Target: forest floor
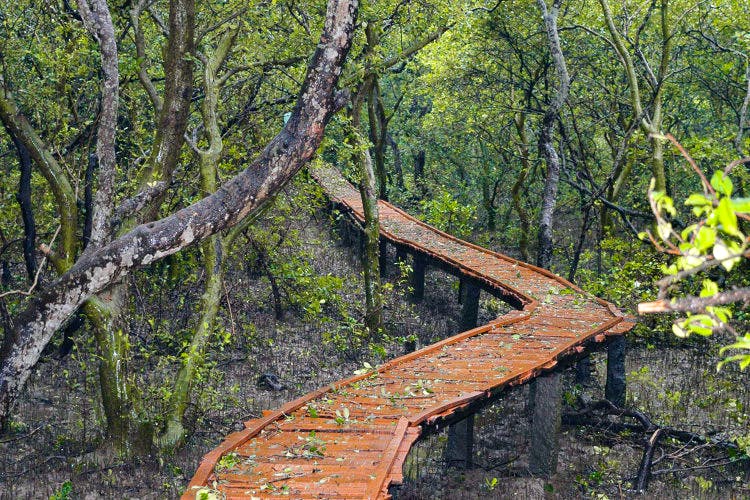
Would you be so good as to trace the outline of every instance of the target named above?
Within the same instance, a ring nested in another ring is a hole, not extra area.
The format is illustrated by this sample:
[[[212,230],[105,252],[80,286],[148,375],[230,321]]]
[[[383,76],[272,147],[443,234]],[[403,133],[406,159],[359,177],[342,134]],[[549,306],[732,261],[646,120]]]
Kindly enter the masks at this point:
[[[234,262],[227,271],[227,296],[247,299],[230,299],[234,324],[239,325],[228,344],[215,355],[216,374],[203,383],[200,407],[193,408],[196,429],[184,447],[171,457],[128,463],[96,453],[102,442],[102,419],[96,381],[96,367],[90,363],[91,340],[78,337],[78,352],[58,360],[54,352],[44,358],[27,386],[11,433],[0,437],[0,499],[50,498],[61,499],[149,499],[176,498],[182,492],[203,455],[218,444],[226,434],[242,428],[242,422],[351,373],[366,361],[377,361],[367,349],[347,353],[323,342],[326,325],[302,320],[302,314],[289,310],[281,321],[275,319],[267,279],[248,275],[242,263]],[[587,427],[564,427],[557,475],[546,481],[523,476],[528,430],[525,404],[527,388],[521,386],[479,414],[476,422],[476,467],[467,471],[446,471],[442,462],[445,434],[431,435],[416,445],[405,467],[407,482],[399,491],[398,499],[521,498],[625,498],[641,459],[644,436],[592,430]],[[700,433],[747,433],[750,408],[750,390],[746,376],[730,370],[715,374],[716,359],[696,349],[654,346],[640,340],[630,351],[628,362],[629,403],[648,413],[655,422]],[[746,465],[726,464],[727,456],[709,449],[666,442],[655,455],[658,459],[646,498],[750,498],[750,476]],[[411,305],[393,267],[389,279],[396,284],[385,311],[387,327],[405,336],[415,334],[422,346],[456,333],[459,310],[456,279],[436,271],[428,271],[425,301]],[[359,268],[352,248],[343,246],[331,231],[326,217],[318,215],[298,223],[316,272],[342,277],[347,284],[341,295],[354,313],[364,301],[358,288]],[[161,293],[139,298],[150,312],[166,319],[167,324],[188,324],[193,308],[183,306],[200,295],[200,279]],[[593,399],[600,398],[605,355],[594,354],[596,377],[587,392]],[[506,311],[505,306],[483,295],[480,323]],[[151,381],[169,378],[172,374],[157,363],[139,358],[133,362],[147,364]],[[257,384],[263,373],[274,373],[288,388],[276,391]],[[566,371],[568,401],[582,390],[573,384],[573,370]],[[400,344],[387,345],[388,357],[402,354]],[[134,331],[149,329],[146,324],[137,326]],[[157,402],[159,393],[146,395]]]

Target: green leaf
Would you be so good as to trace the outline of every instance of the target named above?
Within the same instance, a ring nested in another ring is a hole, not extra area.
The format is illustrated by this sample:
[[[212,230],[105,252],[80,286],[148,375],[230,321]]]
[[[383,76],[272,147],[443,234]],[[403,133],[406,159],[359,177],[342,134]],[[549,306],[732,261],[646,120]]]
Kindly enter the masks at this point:
[[[709,279],[705,279],[702,283],[702,289],[700,293],[700,297],[708,297],[716,295],[718,292],[718,285],[713,281]]]
[[[682,325],[679,323],[683,323],[684,322],[681,322],[677,323],[673,323],[672,328],[673,333],[678,337],[680,338],[684,338],[688,337],[689,333],[683,329]]]
[[[712,334],[715,321],[709,316],[705,314],[698,314],[689,317],[683,324],[690,332],[703,336],[709,336]]]
[[[750,211],[750,198],[733,198],[731,201],[735,212],[748,214]]]
[[[736,215],[733,209],[732,203],[730,199],[725,197],[720,200],[718,207],[716,208],[716,212],[723,231],[728,234],[735,236],[742,236],[738,228]]]
[[[701,206],[712,205],[711,201],[702,194],[698,193],[692,193],[683,204],[690,206]]]
[[[694,244],[701,252],[704,252],[713,246],[716,240],[716,230],[713,228],[704,225],[700,227],[696,236]]]
[[[667,222],[662,222],[657,225],[657,230],[660,237],[663,241],[667,241],[671,235],[672,231],[672,225]]]
[[[718,192],[727,196],[731,196],[733,189],[733,184],[730,178],[724,174],[723,170],[718,170],[714,172],[714,173],[710,182],[712,187]]]
[[[750,350],[750,334],[747,334],[742,337],[737,337],[737,342],[723,347],[720,350],[720,354],[722,354],[726,351],[730,349],[746,349]]]

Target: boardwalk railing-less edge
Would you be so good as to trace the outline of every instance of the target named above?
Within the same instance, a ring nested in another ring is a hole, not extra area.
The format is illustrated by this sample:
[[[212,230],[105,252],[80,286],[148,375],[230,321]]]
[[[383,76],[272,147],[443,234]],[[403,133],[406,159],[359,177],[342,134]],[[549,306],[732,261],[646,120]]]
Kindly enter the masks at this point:
[[[182,499],[194,499],[199,491],[218,490],[228,498],[350,498],[365,499],[390,498],[388,487],[402,483],[402,466],[412,445],[426,430],[456,422],[500,395],[508,387],[525,383],[565,362],[577,359],[597,343],[620,336],[633,327],[613,305],[586,293],[571,283],[547,271],[457,239],[414,218],[389,203],[379,201],[381,237],[414,256],[418,279],[423,279],[425,262],[462,277],[468,286],[490,292],[518,309],[500,318],[385,363],[372,372],[350,377],[308,394],[245,424],[246,428],[227,437],[217,448],[205,455]],[[359,192],[332,166],[319,165],[309,168],[335,206],[362,221],[363,215]],[[232,453],[232,459],[221,461],[222,456]]]

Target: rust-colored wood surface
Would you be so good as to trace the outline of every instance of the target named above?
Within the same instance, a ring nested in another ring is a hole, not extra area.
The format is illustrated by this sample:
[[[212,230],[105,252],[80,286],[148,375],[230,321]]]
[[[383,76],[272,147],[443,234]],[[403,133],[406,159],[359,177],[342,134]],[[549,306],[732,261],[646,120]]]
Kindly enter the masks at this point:
[[[612,304],[597,298],[552,273],[455,238],[415,219],[387,202],[379,202],[382,237],[451,268],[457,274],[471,277],[522,308],[490,323],[452,337],[381,365],[376,371],[352,377],[315,391],[246,423],[246,429],[228,436],[223,443],[205,456],[182,498],[193,499],[205,487],[221,491],[227,498],[334,498],[365,499],[388,498],[388,486],[402,482],[402,466],[412,444],[417,440],[423,427],[496,395],[506,387],[527,382],[543,372],[554,368],[562,360],[582,353],[587,344],[604,341],[608,335],[621,335],[633,327]],[[316,166],[310,171],[336,206],[359,220],[363,219],[360,194],[331,166]]]

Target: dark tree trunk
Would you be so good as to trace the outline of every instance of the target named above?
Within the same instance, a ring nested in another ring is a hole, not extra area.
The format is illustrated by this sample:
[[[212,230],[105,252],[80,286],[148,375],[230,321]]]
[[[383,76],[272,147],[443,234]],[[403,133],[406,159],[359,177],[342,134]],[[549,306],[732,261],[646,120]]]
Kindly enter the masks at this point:
[[[93,224],[93,207],[94,203],[93,196],[93,179],[94,173],[97,163],[96,156],[92,154],[89,157],[87,167],[85,172],[84,187],[84,217],[83,240],[83,246],[84,250],[88,246],[91,236]]]
[[[12,134],[10,134],[18,155],[20,170],[19,188],[16,198],[20,206],[22,219],[24,227],[23,250],[24,260],[29,283],[34,281],[37,269],[37,265],[35,256],[36,236],[36,229],[32,203],[31,198],[31,184],[32,164],[31,157],[27,148]]]
[[[419,150],[414,156],[413,172],[413,176],[415,185],[420,192],[420,196],[424,196],[424,189],[425,185],[424,180],[424,171],[426,159],[426,154],[425,150]]]
[[[386,140],[391,149],[393,156],[394,170],[396,178],[396,184],[399,189],[403,191],[405,188],[404,178],[401,153],[397,143],[391,135],[387,133]]]

